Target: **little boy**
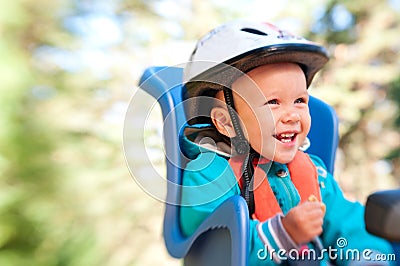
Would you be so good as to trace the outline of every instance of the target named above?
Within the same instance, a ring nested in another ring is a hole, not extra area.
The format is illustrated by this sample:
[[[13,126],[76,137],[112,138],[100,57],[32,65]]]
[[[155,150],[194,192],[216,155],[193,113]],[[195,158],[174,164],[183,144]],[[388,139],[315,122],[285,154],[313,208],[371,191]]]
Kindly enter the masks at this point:
[[[242,195],[248,204],[250,216],[250,265],[278,265],[287,261],[285,255],[294,250],[300,252],[309,249],[327,250],[331,249],[357,251],[367,253],[369,257],[353,259],[325,254],[320,265],[331,263],[339,265],[368,265],[367,260],[379,254],[392,254],[389,243],[366,232],[363,219],[363,205],[345,199],[335,180],[318,157],[299,151],[306,142],[311,123],[308,105],[309,98],[307,90],[314,76],[328,60],[327,52],[323,47],[283,31],[272,25],[238,21],[220,26],[201,39],[198,43],[185,70],[186,90],[184,96],[187,115],[190,119],[181,140],[186,154],[191,160],[184,171],[183,180],[181,217],[181,227],[185,235],[191,235],[203,220],[228,198],[235,195]],[[287,253],[275,253],[270,250],[283,250]],[[372,265],[389,265],[387,261]],[[263,257],[260,250],[266,250]]]

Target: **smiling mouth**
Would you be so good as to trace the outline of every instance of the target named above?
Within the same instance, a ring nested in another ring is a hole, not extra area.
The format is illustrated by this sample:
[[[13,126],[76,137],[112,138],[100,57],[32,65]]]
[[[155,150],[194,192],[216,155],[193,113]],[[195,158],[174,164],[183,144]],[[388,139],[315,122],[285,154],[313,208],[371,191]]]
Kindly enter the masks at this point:
[[[275,135],[272,136],[283,143],[288,143],[293,142],[297,135],[297,133],[283,133]]]

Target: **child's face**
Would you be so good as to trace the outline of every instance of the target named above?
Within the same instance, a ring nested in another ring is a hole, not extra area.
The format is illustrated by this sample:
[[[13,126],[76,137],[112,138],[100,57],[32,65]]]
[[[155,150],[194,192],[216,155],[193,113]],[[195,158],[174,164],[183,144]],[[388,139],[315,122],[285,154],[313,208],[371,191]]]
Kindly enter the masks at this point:
[[[289,63],[279,63],[261,66],[249,72],[244,76],[235,81],[232,85],[236,110],[241,118],[243,130],[253,148],[264,157],[277,162],[286,164],[293,159],[300,145],[302,145],[310,129],[311,123],[311,119],[308,106],[309,96],[307,90],[305,75],[301,68],[297,64]]]

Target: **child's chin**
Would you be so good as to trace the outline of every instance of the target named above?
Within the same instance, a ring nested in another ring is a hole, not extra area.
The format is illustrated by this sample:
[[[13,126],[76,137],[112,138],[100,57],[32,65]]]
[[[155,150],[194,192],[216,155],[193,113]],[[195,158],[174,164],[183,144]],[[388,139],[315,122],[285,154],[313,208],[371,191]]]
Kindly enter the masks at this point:
[[[283,164],[286,164],[291,162],[294,158],[296,154],[296,153],[291,154],[286,153],[284,154],[275,154],[273,161]]]

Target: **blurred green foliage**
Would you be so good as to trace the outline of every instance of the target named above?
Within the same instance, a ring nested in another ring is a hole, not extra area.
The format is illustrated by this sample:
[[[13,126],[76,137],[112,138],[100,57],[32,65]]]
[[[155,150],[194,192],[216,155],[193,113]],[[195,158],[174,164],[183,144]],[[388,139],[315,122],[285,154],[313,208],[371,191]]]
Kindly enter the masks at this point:
[[[142,71],[147,65],[178,64],[187,59],[196,39],[210,29],[224,21],[245,16],[263,6],[265,11],[272,4],[268,1],[238,1],[233,5],[223,1],[152,1],[130,0],[124,1],[22,0],[12,1],[0,0],[0,91],[0,187],[0,265],[145,265],[174,263],[165,259],[165,253],[152,256],[162,244],[159,233],[161,225],[162,203],[153,201],[132,181],[125,166],[121,148],[122,122],[126,106]],[[292,17],[300,34],[327,45],[332,55],[332,60],[320,75],[310,92],[332,104],[337,109],[341,124],[341,140],[336,173],[339,181],[348,195],[361,200],[373,190],[398,186],[400,175],[399,147],[400,63],[400,8],[396,1],[376,0],[367,1],[357,0],[316,0],[300,1],[288,0],[272,15],[265,19],[284,24]]]
[[[38,88],[43,90],[41,81],[47,79],[47,86],[56,86],[57,77],[51,77],[33,65],[33,52],[41,45],[48,44],[57,45],[62,39],[62,32],[56,10],[62,10],[63,3],[59,1],[1,1],[0,28],[1,37],[0,46],[0,79],[1,83],[0,146],[0,185],[2,189],[0,197],[0,265],[80,265],[84,262],[95,263],[98,258],[81,256],[81,251],[88,251],[95,242],[91,230],[78,230],[73,228],[66,214],[67,211],[73,212],[73,208],[67,207],[61,185],[66,177],[62,172],[62,167],[55,162],[54,155],[58,148],[62,134],[52,121],[55,117],[49,116],[51,96],[37,95]],[[69,235],[64,235],[64,231],[69,231]]]

